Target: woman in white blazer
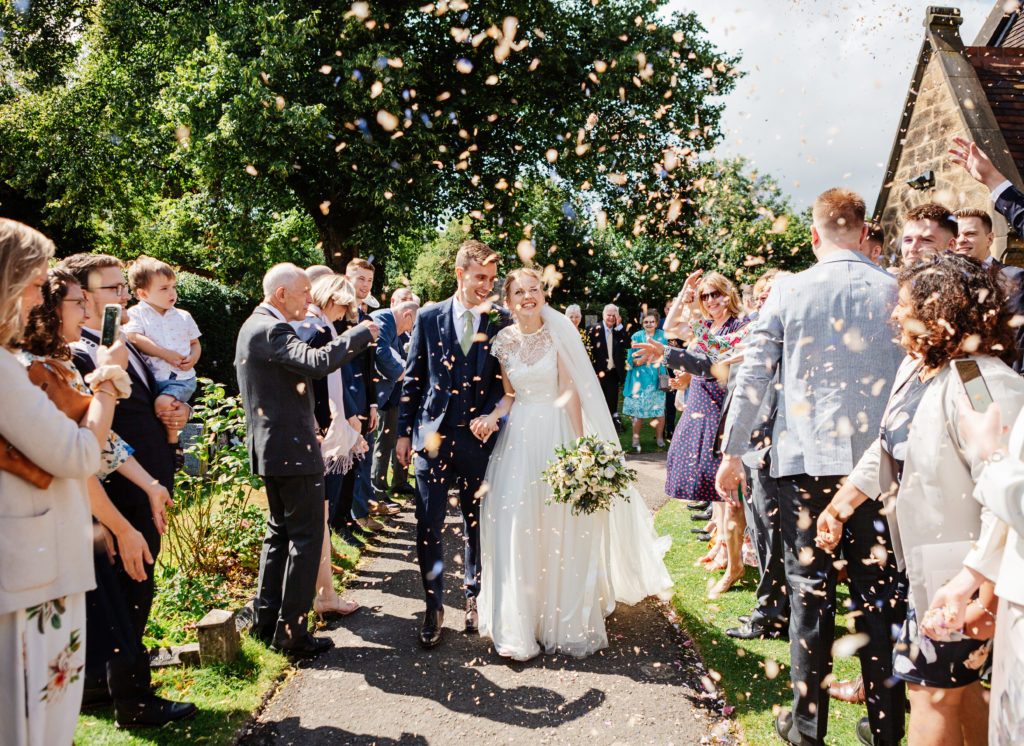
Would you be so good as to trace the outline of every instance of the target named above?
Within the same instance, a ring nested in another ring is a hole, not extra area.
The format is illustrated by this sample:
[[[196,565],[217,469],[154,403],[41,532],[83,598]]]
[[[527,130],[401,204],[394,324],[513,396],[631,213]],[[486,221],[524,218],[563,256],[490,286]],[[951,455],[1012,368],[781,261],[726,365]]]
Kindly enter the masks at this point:
[[[986,528],[995,519],[973,496],[975,479],[984,467],[983,461],[967,449],[955,426],[962,408],[970,406],[952,361],[962,358],[976,362],[994,400],[1015,412],[1024,406],[1024,380],[996,357],[1015,344],[1001,288],[985,266],[964,256],[933,256],[900,271],[899,301],[892,315],[901,330],[901,345],[908,351],[890,393],[879,438],[864,455],[819,520],[817,544],[831,550],[843,531],[843,521],[866,499],[894,500],[888,518],[898,568],[905,571],[909,590],[907,602],[893,598],[896,614],[906,608],[902,630],[894,648],[894,676],[908,684],[911,706],[908,740],[910,746],[939,743],[985,744],[987,740],[987,709],[978,671],[987,656],[988,642],[967,638],[933,642],[919,634],[918,625],[942,581],[952,576],[963,563],[983,570],[993,564]]]
[[[987,580],[994,581],[999,603],[996,614],[989,730],[989,745],[994,746],[1013,746],[1024,742],[1024,460],[1024,410],[1017,415],[1007,446],[1001,420],[1004,411],[1011,415],[1016,411],[997,404],[983,414],[966,409],[960,416],[960,433],[975,457],[984,463],[974,491],[975,497],[996,519],[985,524],[982,544],[989,549],[991,561],[979,567],[968,566],[937,593],[931,605],[951,627],[957,628],[979,613],[972,598],[980,585]],[[942,630],[923,627],[925,634],[941,636]]]
[[[12,448],[38,468],[32,482],[10,470],[0,470],[0,689],[5,693],[0,699],[0,743],[65,746],[72,742],[82,693],[82,669],[84,665],[85,591],[93,586],[92,528],[85,480],[100,468],[100,446],[109,431],[117,394],[113,381],[119,377],[113,367],[127,365],[127,350],[120,344],[102,352],[107,371],[93,380],[94,399],[80,424],[65,416],[29,378],[26,370],[9,348],[20,338],[29,310],[39,303],[53,244],[42,235],[18,222],[0,218],[0,413],[0,432],[5,450]],[[42,488],[46,476],[53,477],[48,487]]]

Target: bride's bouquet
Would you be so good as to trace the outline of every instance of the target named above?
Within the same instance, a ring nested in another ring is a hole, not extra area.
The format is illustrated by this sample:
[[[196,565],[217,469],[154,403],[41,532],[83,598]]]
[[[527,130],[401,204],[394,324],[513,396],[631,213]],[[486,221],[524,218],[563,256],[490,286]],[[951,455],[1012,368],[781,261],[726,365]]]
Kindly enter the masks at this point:
[[[626,490],[637,478],[637,472],[626,465],[624,454],[619,445],[592,435],[579,438],[570,445],[555,447],[555,458],[541,476],[552,488],[552,500],[572,506],[573,515],[590,514],[598,510],[607,510],[615,496],[621,496],[628,501]]]

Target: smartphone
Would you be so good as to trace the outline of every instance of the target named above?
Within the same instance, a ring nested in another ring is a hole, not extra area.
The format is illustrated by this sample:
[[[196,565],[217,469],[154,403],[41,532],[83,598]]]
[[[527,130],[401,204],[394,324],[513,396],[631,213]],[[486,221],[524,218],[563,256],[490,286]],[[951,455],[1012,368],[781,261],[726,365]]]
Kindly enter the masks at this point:
[[[102,324],[100,342],[101,346],[109,347],[117,340],[120,328],[121,317],[123,309],[119,304],[109,304],[104,307]]]
[[[981,413],[985,412],[993,400],[976,361],[972,360],[954,360],[953,364],[970,400],[973,409]]]

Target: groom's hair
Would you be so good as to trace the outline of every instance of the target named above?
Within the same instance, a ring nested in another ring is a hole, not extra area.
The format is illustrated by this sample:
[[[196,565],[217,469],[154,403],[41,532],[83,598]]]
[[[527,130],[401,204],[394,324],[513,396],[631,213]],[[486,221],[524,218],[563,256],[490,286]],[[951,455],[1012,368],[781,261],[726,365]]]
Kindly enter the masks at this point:
[[[473,262],[483,265],[490,263],[497,264],[498,258],[498,254],[487,245],[480,241],[473,239],[469,239],[462,243],[457,253],[455,265],[457,267],[467,268]]]

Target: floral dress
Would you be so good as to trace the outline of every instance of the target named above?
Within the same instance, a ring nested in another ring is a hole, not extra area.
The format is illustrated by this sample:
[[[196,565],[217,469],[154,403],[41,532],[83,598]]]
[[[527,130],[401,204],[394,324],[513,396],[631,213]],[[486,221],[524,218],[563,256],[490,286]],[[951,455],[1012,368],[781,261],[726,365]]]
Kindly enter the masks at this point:
[[[633,365],[629,356],[627,356],[627,365],[628,371],[623,390],[624,397],[623,406],[623,415],[639,418],[657,418],[665,414],[666,393],[658,388],[660,374],[667,373],[664,365]],[[640,330],[631,336],[632,342],[648,342],[646,331]],[[668,343],[663,330],[658,329],[652,338],[663,345]]]

